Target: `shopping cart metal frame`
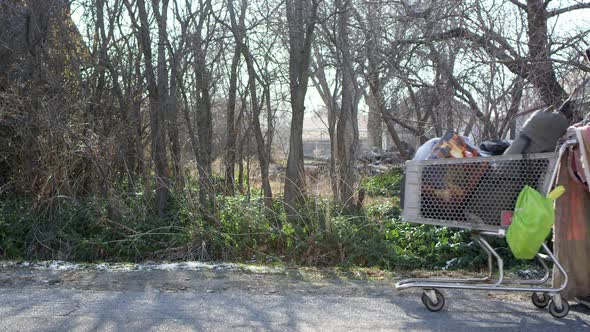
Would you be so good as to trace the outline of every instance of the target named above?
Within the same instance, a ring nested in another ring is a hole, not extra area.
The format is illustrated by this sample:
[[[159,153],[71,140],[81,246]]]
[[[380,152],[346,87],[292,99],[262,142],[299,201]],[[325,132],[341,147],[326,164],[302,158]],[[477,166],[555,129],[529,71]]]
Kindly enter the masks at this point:
[[[532,303],[539,308],[548,307],[551,315],[557,318],[564,318],[569,313],[569,303],[560,296],[560,292],[567,286],[568,280],[567,273],[547,245],[543,243],[542,248],[545,254],[539,253],[535,256],[544,270],[543,278],[533,280],[509,279],[505,277],[504,262],[501,256],[488,242],[484,237],[504,237],[506,233],[506,227],[500,224],[493,224],[475,223],[471,220],[450,220],[431,218],[425,218],[420,211],[422,184],[422,170],[426,167],[432,165],[459,165],[467,163],[495,163],[546,158],[549,162],[543,178],[536,188],[544,194],[548,193],[554,186],[560,162],[567,147],[578,143],[573,139],[569,139],[561,145],[556,153],[552,153],[474,158],[419,161],[410,161],[406,163],[406,178],[405,193],[402,220],[406,222],[463,228],[472,230],[472,238],[488,256],[488,274],[482,278],[464,278],[460,279],[438,278],[415,278],[402,280],[395,285],[398,290],[402,290],[410,288],[423,288],[422,301],[429,311],[439,311],[445,306],[445,296],[437,289],[453,289],[516,292],[532,292]],[[546,261],[552,262],[557,269],[563,276],[563,281],[559,287],[544,286],[551,277],[551,272]],[[497,275],[494,275],[494,261],[497,268]]]

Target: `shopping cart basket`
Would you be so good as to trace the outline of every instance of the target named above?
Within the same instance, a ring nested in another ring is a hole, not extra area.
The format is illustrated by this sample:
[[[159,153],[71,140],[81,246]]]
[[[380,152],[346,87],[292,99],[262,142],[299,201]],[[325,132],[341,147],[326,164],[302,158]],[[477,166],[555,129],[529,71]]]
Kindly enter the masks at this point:
[[[444,295],[437,289],[451,289],[532,292],[532,303],[539,308],[549,307],[549,311],[554,317],[561,318],[569,313],[569,305],[559,294],[566,286],[568,281],[567,274],[547,245],[541,245],[545,254],[538,253],[536,256],[545,273],[542,279],[534,280],[509,280],[505,278],[502,258],[486,240],[484,236],[504,237],[519,193],[527,184],[546,195],[553,186],[560,159],[568,145],[576,144],[575,140],[569,140],[560,147],[559,152],[536,154],[454,159],[443,159],[407,162],[405,168],[406,182],[405,186],[402,218],[405,222],[471,229],[473,241],[479,245],[488,256],[488,272],[485,278],[450,279],[436,278],[418,278],[403,280],[396,284],[396,288],[400,290],[416,287],[424,289],[421,299],[428,310],[440,311],[445,305]],[[551,276],[547,261],[552,262],[563,276],[563,282],[557,289],[546,285]],[[499,270],[494,274],[494,260]]]

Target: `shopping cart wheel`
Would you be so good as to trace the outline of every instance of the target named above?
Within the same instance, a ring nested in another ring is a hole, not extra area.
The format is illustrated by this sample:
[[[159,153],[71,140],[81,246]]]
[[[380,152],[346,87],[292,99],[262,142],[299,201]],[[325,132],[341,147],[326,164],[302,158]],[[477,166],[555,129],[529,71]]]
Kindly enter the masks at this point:
[[[556,318],[564,318],[569,312],[569,303],[565,300],[561,299],[562,308],[558,310],[556,303],[552,300],[550,301],[549,306],[549,311],[552,316]]]
[[[421,300],[428,310],[435,312],[439,311],[443,308],[445,304],[445,300],[443,294],[439,291],[435,289],[431,289],[433,290],[426,290],[422,293]],[[436,303],[431,300],[427,293],[429,291],[434,291],[437,300]]]
[[[536,307],[541,308],[545,308],[549,305],[550,299],[551,301],[550,296],[546,293],[541,293],[533,292],[532,295],[532,302]]]

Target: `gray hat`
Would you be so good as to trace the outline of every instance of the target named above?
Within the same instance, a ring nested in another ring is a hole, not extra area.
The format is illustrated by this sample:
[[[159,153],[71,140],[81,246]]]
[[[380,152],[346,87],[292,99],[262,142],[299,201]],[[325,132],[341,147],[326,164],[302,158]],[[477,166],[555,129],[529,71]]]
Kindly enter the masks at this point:
[[[503,154],[514,154],[537,153],[554,151],[558,141],[566,132],[569,125],[568,121],[563,114],[555,112],[537,111],[526,121],[519,135],[506,151]]]

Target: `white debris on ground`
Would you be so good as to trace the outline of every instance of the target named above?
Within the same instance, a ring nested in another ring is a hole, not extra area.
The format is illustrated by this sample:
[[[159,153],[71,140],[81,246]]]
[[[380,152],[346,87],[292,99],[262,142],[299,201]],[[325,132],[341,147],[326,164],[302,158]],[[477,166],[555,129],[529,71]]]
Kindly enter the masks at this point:
[[[239,272],[259,274],[287,274],[287,269],[283,266],[267,266],[231,263],[222,263],[191,261],[183,262],[156,262],[134,263],[76,263],[57,260],[32,262],[28,261],[0,261],[0,269],[13,268],[23,268],[44,271],[90,271],[113,272],[156,271],[199,271],[228,272]],[[543,272],[531,269],[513,271],[509,273],[521,279],[539,279],[543,276]],[[460,258],[454,258],[446,262],[446,265],[440,269],[444,271],[453,269],[459,262]],[[305,274],[305,271],[298,271],[299,274]]]
[[[459,259],[458,258],[454,258],[450,260],[449,260],[446,262],[446,266],[444,268],[443,266],[443,270],[447,270],[452,267],[457,263]]]
[[[56,260],[51,261],[41,261],[37,262],[19,261],[4,261],[0,262],[0,268],[29,268],[39,270],[62,271],[89,270],[112,272],[145,271],[205,271],[230,272],[234,271],[264,274],[280,274],[285,273],[284,267],[261,266],[230,263],[213,263],[192,261],[186,262],[177,262],[163,263],[149,262],[136,264],[132,263],[100,263],[96,264],[82,263],[75,263]]]
[[[525,269],[527,270],[519,270],[515,271],[515,274],[519,277],[523,279],[538,279],[542,277],[543,277],[543,272],[535,270]]]

